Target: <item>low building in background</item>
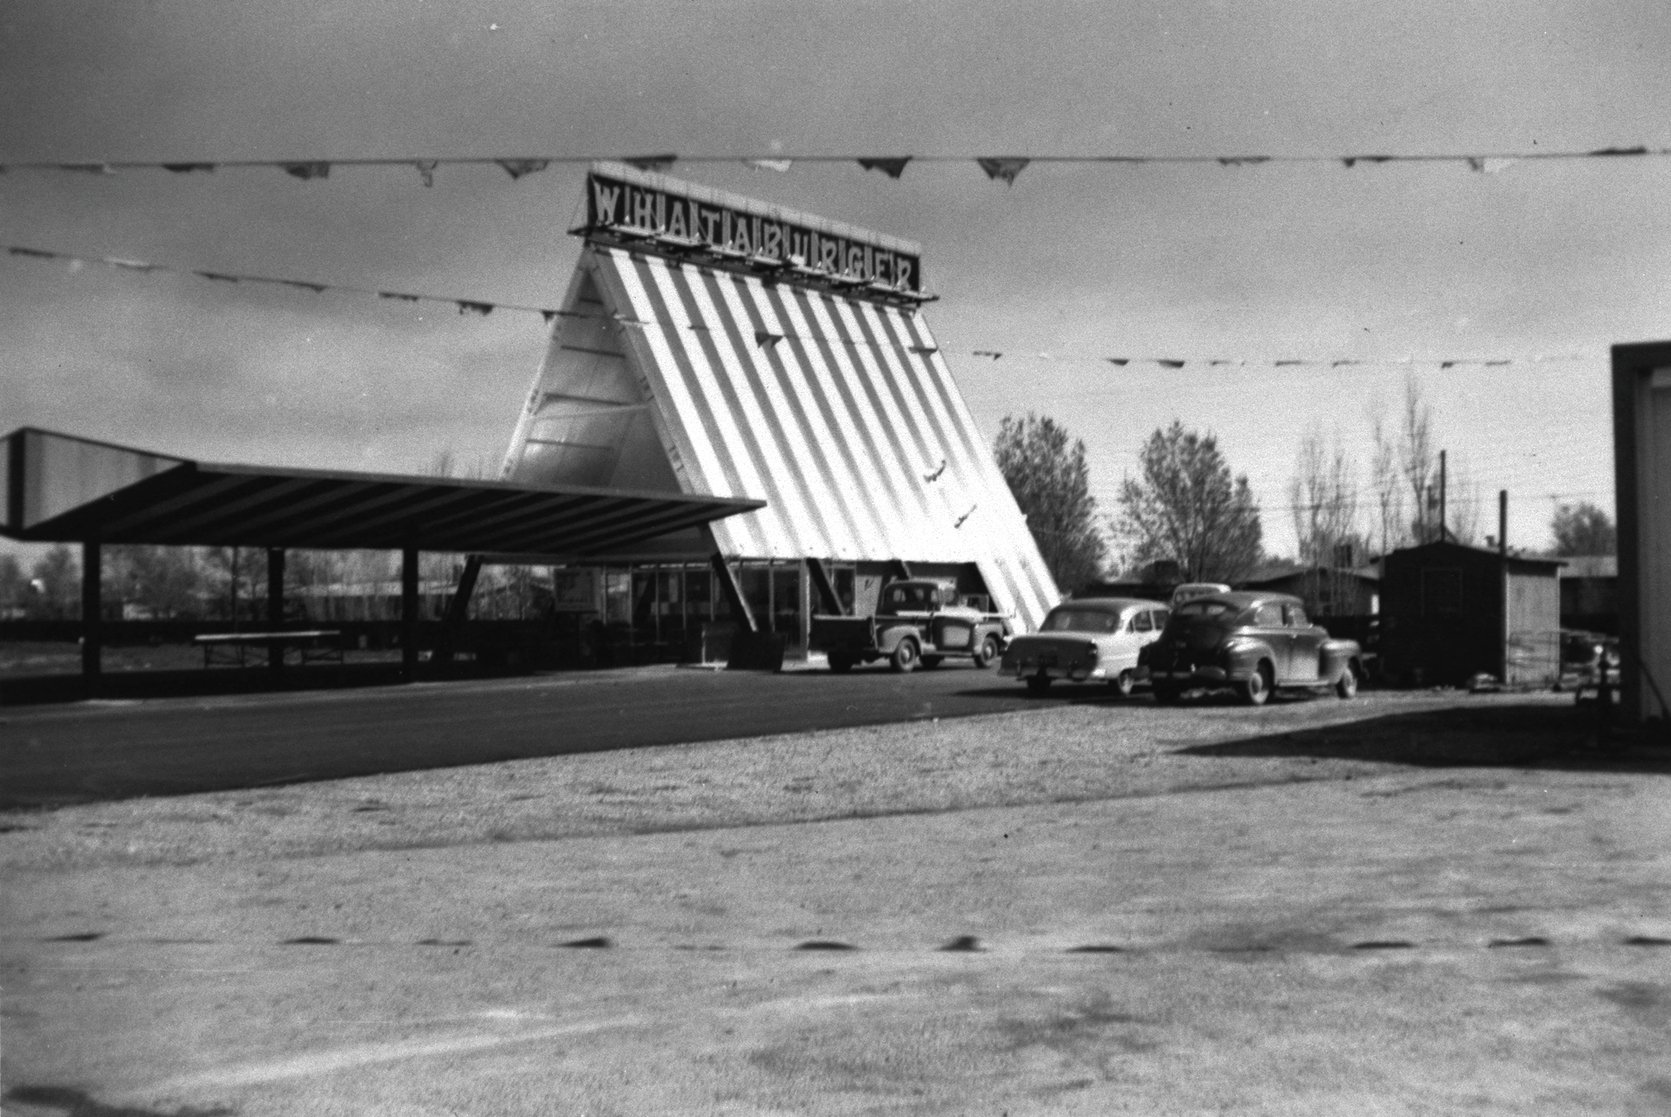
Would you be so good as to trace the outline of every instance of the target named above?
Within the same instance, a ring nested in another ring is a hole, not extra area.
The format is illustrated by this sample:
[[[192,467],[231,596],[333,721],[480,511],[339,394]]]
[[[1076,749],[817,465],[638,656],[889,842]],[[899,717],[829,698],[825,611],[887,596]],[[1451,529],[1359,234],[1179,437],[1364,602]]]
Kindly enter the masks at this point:
[[[1392,682],[1410,685],[1465,685],[1480,674],[1516,686],[1554,686],[1560,675],[1560,561],[1532,558],[1444,541],[1389,552],[1382,560],[1380,648],[1384,676]]]

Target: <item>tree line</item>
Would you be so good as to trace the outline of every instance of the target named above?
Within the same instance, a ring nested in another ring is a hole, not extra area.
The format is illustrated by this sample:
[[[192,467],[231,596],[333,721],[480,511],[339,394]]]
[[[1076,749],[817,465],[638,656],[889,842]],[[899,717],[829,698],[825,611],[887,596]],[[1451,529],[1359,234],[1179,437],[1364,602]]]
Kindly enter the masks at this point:
[[[1264,549],[1261,510],[1245,475],[1234,473],[1214,433],[1188,429],[1180,420],[1154,431],[1139,448],[1137,473],[1121,480],[1115,515],[1103,516],[1090,492],[1085,446],[1054,419],[1032,415],[1002,420],[994,454],[1058,586],[1070,594],[1098,580],[1132,580],[1159,562],[1175,569],[1179,580],[1239,584],[1272,559]],[[1314,424],[1302,438],[1286,493],[1299,553],[1286,559],[1312,570],[1340,571],[1364,564],[1391,550],[1438,541],[1480,544],[1485,501],[1465,466],[1437,445],[1431,406],[1414,376],[1407,378],[1397,411],[1390,416],[1379,404],[1371,409],[1367,469],[1348,449],[1340,434]],[[1616,536],[1610,516],[1592,503],[1558,505],[1550,527],[1557,556],[1613,554]]]

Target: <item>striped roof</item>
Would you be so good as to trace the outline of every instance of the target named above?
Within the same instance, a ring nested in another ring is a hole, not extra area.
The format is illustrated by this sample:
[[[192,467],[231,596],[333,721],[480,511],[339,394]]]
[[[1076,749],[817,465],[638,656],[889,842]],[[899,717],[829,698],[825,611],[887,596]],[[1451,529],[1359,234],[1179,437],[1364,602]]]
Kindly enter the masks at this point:
[[[736,558],[867,560],[977,564],[996,604],[1029,630],[1061,596],[918,308],[884,304],[778,278],[590,242],[584,250],[506,462],[508,480],[675,488],[679,493],[762,498],[767,506],[711,525],[719,552]]]

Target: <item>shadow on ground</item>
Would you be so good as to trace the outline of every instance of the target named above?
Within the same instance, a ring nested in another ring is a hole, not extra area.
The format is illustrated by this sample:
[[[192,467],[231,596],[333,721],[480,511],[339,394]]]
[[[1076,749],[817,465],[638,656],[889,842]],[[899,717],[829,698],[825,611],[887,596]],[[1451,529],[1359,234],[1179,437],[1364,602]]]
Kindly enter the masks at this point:
[[[1671,776],[1671,736],[1663,722],[1637,728],[1602,723],[1594,706],[1496,703],[1471,709],[1466,706],[1392,714],[1356,721],[1181,748],[1178,754],[1211,757],[1298,757],[1351,760],[1429,767],[1500,767],[1629,772]]]
[[[62,1112],[67,1117],[230,1117],[236,1111],[223,1107],[198,1108],[189,1106],[175,1111],[163,1111],[123,1105],[112,1105],[100,1102],[78,1089],[55,1086],[19,1086],[6,1092],[5,1097],[9,1101]]]
[[[195,697],[395,686],[404,681],[399,661],[325,666],[287,666],[277,673],[261,666],[174,670],[107,670],[91,685],[79,674],[18,675],[0,678],[0,706],[21,706],[75,702],[89,699],[112,700]],[[547,673],[535,668],[491,666],[467,660],[446,664],[421,661],[413,680],[421,682],[515,677]]]

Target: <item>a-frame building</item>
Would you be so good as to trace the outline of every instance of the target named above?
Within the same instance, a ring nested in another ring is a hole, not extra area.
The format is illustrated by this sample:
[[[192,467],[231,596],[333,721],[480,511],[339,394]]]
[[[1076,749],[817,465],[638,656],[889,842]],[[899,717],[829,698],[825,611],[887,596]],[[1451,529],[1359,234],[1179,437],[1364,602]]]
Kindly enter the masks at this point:
[[[767,608],[766,628],[802,626],[807,612],[866,609],[882,581],[903,572],[947,578],[1012,617],[1017,631],[1033,630],[1060,594],[924,320],[920,250],[914,244],[615,163],[599,163],[588,175],[583,249],[506,458],[504,479],[759,499],[766,507],[614,555],[618,562],[671,569],[685,563],[717,572],[727,596]],[[740,574],[765,567],[767,594],[800,595],[799,607],[761,597]]]

